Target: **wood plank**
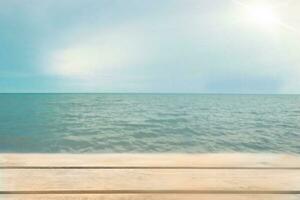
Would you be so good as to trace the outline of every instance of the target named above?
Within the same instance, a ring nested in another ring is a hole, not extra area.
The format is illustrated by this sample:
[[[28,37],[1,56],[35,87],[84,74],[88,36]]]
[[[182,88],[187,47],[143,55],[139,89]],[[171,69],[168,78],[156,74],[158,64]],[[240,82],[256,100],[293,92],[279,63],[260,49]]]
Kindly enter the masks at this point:
[[[258,195],[254,194],[250,195],[219,195],[207,194],[203,195],[195,194],[186,195],[170,194],[132,194],[120,195],[100,194],[95,195],[0,195],[0,200],[46,200],[44,199],[51,200],[97,200],[101,199],[102,200],[300,200],[300,195]]]
[[[300,156],[295,155],[265,154],[241,154],[235,153],[233,154],[0,154],[0,167],[64,167],[129,167],[127,166],[134,167],[296,167],[300,168]]]
[[[283,192],[288,191],[292,192],[295,191],[299,193],[300,189],[300,170],[246,170],[210,169],[116,169],[26,169],[0,169],[0,191],[80,191],[96,191],[100,192],[129,191],[133,192],[146,191],[168,191],[172,192],[181,191],[202,191],[207,193],[214,192],[222,193],[222,191],[232,192],[243,191],[250,192],[267,191],[265,192],[279,191]]]

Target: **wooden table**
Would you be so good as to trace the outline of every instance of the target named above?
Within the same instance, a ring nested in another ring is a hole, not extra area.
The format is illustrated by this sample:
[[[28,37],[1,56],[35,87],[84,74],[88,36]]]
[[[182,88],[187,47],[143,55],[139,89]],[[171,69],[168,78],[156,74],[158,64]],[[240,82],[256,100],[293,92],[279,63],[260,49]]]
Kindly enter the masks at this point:
[[[0,154],[0,199],[11,200],[39,200],[43,199],[60,200],[92,200],[96,199],[111,200],[205,200],[211,199],[216,200],[300,200],[300,157],[296,155],[258,154],[70,154]]]

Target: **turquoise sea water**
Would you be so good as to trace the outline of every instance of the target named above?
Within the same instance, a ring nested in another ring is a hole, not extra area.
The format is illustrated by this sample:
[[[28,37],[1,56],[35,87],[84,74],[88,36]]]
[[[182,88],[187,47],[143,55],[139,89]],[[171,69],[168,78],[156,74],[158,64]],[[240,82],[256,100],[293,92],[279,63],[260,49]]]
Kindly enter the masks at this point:
[[[267,152],[300,153],[300,95],[227,95],[149,94],[0,94],[0,152],[61,152],[78,153],[85,152],[89,153],[104,152],[190,152],[194,153],[201,152]]]

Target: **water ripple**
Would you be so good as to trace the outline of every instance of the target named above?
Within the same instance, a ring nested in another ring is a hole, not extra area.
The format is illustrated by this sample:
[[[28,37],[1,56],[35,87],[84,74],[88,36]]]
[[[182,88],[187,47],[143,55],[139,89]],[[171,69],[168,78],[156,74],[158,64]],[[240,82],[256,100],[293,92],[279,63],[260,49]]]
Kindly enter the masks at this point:
[[[77,153],[88,152],[92,153],[101,152],[187,152],[191,153],[204,152],[271,152],[300,153],[299,141],[300,135],[300,95],[186,95],[126,94],[0,94],[0,152],[62,152]]]

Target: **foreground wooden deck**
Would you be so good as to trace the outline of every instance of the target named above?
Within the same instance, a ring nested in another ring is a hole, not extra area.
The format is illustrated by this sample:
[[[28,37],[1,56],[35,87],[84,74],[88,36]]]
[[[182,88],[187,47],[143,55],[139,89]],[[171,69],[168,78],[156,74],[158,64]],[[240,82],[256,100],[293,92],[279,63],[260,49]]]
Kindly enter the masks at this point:
[[[181,154],[94,154],[69,155],[65,154],[0,154],[0,199],[11,200],[39,200],[43,199],[60,200],[92,200],[96,199],[111,200],[205,200],[211,199],[217,200],[300,200],[300,157],[290,155],[258,154],[201,154],[197,155]]]

